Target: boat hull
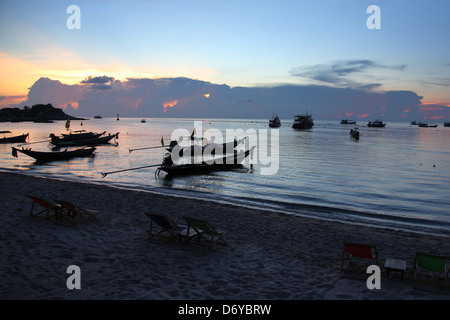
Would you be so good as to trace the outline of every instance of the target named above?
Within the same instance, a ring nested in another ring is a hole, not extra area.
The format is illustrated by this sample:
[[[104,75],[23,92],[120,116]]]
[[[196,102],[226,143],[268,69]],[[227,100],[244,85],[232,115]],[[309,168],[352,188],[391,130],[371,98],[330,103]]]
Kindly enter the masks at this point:
[[[13,156],[17,156],[17,151],[35,159],[39,162],[46,162],[62,160],[67,160],[78,157],[84,157],[91,156],[96,149],[95,147],[89,148],[78,149],[69,151],[51,152],[46,152],[36,151],[29,149],[20,149],[12,147],[13,151]]]
[[[10,143],[25,142],[29,135],[29,133],[28,133],[21,135],[17,136],[9,137],[0,138],[0,143]]]

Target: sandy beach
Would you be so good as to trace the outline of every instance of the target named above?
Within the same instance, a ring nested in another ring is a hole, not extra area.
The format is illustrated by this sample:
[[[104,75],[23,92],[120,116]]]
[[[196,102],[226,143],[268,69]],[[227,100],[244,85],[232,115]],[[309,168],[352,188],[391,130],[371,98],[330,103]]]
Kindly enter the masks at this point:
[[[326,221],[240,207],[229,204],[210,202],[52,179],[40,178],[14,173],[0,173],[1,213],[0,298],[4,300],[128,300],[132,299],[161,300],[449,300],[450,291],[439,286],[427,286],[428,282],[435,284],[444,283],[443,278],[424,278],[424,285],[416,288],[411,272],[416,250],[450,256],[450,242],[448,238]],[[195,244],[175,241],[148,240],[149,219],[145,212],[164,213],[182,225],[184,215],[207,219],[219,229],[227,230],[226,238],[228,245],[218,245],[208,252]],[[344,276],[340,269],[344,241],[376,244],[380,255],[381,289],[368,290],[366,282],[369,275],[357,265],[354,271]],[[32,201],[25,195],[34,195],[45,199],[70,201],[88,209],[100,211],[99,220],[73,224],[61,221],[29,216]],[[408,266],[402,280],[396,271],[387,278],[383,263],[387,257],[406,260]],[[68,289],[66,282],[70,275],[66,271],[70,265],[78,265],[81,273],[81,289]]]

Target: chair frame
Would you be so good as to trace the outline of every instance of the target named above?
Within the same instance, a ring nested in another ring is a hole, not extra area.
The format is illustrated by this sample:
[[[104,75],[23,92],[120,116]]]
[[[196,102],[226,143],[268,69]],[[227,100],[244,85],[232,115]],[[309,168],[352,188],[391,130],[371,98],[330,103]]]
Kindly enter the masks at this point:
[[[198,235],[196,239],[199,243],[202,239],[207,242],[207,246],[210,248],[214,247],[215,244],[219,244],[228,245],[224,237],[227,231],[219,230],[207,220],[203,219],[195,218],[191,217],[183,216],[184,219],[187,223],[188,229],[188,233],[191,227]]]
[[[47,219],[52,219],[50,218],[55,217],[55,219],[58,219],[58,217],[62,217],[62,208],[60,204],[56,203],[52,203],[52,202],[39,197],[28,195],[25,196],[29,198],[33,201],[31,207],[29,216],[37,216],[43,213],[45,213]],[[44,209],[38,212],[34,213],[33,212],[36,204],[42,207],[44,207]]]
[[[191,238],[197,234],[191,234],[185,225],[181,225],[177,223],[166,214],[150,213],[145,213],[150,219],[150,224],[148,232],[149,234],[148,240],[154,237],[165,238],[169,241],[173,240],[177,238],[181,241],[182,237]],[[158,226],[159,230],[153,230]]]
[[[62,214],[66,212],[69,217],[73,219],[77,219],[83,216],[87,216],[90,218],[99,219],[95,216],[100,212],[97,211],[84,209],[78,205],[68,201],[56,200],[54,201],[61,206],[62,210]]]
[[[341,266],[341,270],[345,272],[349,269],[351,263],[353,258],[364,259],[374,259],[377,265],[379,264],[378,262],[379,254],[376,245],[370,244],[360,243],[348,242],[344,241],[343,243],[344,247],[342,255]],[[357,247],[364,250],[368,253],[370,252],[370,256],[364,255],[359,255],[354,253],[352,254],[349,250],[350,247]],[[344,269],[344,264],[347,259],[347,264]]]
[[[448,279],[450,272],[450,257],[446,256],[441,256],[439,255],[422,252],[416,252],[413,268],[413,276],[415,280],[417,279],[417,275],[419,270],[419,268],[421,268],[430,272],[436,272],[434,273],[443,272],[444,274],[444,281],[446,286],[448,283]],[[419,266],[418,261],[419,256],[420,256],[442,260],[444,260],[444,267],[442,271],[438,271],[429,269],[425,268],[427,267]]]

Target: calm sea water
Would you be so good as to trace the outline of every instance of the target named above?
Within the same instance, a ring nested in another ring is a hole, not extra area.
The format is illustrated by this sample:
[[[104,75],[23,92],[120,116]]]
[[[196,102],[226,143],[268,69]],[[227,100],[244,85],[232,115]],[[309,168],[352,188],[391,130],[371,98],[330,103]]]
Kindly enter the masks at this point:
[[[365,121],[358,123],[361,135],[359,141],[353,140],[349,134],[352,125],[342,125],[337,121],[316,121],[313,130],[295,130],[291,128],[293,119],[283,119],[281,128],[274,129],[268,128],[268,119],[256,120],[202,119],[203,134],[209,129],[216,129],[225,134],[227,130],[253,131],[264,136],[271,142],[271,131],[276,129],[279,137],[279,169],[275,175],[262,175],[260,170],[269,166],[258,162],[251,166],[246,162],[244,169],[228,172],[218,172],[205,175],[170,178],[155,175],[155,167],[112,173],[103,178],[101,173],[141,167],[161,163],[165,151],[161,148],[128,151],[134,149],[161,145],[161,137],[168,143],[174,130],[181,129],[191,132],[194,127],[194,119],[147,119],[146,124],[135,118],[106,118],[71,122],[71,130],[105,131],[109,133],[120,132],[117,147],[111,145],[99,146],[94,157],[37,165],[33,159],[19,153],[18,159],[11,156],[11,144],[0,145],[0,162],[1,168],[38,176],[50,176],[63,179],[102,184],[111,186],[228,202],[253,207],[270,209],[294,214],[394,228],[450,235],[450,129],[439,124],[438,128],[421,128],[405,123],[388,123],[385,128],[368,128]],[[49,133],[60,134],[65,132],[65,120],[52,123],[1,123],[0,130],[10,130],[15,134],[30,133],[29,146],[36,150],[49,150],[52,146],[46,142],[34,143],[41,141],[48,141]],[[274,160],[277,154],[268,152]]]

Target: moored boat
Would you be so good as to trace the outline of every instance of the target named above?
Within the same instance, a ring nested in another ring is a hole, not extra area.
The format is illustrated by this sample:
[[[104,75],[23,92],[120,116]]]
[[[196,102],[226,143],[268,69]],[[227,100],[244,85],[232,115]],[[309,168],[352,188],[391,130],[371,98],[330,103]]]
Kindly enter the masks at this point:
[[[446,127],[450,127],[450,122],[444,122],[443,126]]]
[[[278,115],[274,114],[276,115],[273,115],[271,119],[269,119],[269,127],[280,127],[281,125],[280,119],[279,119]]]
[[[51,143],[57,148],[71,146],[94,146],[108,143],[113,139],[118,139],[119,132],[116,133],[112,135],[110,134],[106,136],[95,136],[87,138],[81,139],[66,139],[57,137],[51,134],[50,136],[51,138]]]
[[[0,137],[0,143],[10,143],[25,142],[29,135],[29,133],[24,134],[16,136],[12,136],[12,132],[8,130],[6,131],[0,131],[0,135],[1,133],[2,137]]]
[[[417,125],[420,127],[436,127],[439,125],[435,124],[431,124],[426,122],[421,122]]]
[[[351,137],[357,140],[359,140],[360,134],[358,130],[358,128],[354,128],[353,130],[353,127],[350,131],[350,133]]]
[[[367,125],[369,127],[377,127],[379,128],[387,126],[385,125],[387,124],[382,121],[383,120],[378,119],[374,121],[369,121]]]
[[[230,156],[226,156],[204,160],[198,163],[174,164],[171,153],[167,153],[163,160],[162,164],[156,170],[155,174],[159,174],[162,170],[171,176],[182,176],[189,175],[204,174],[216,171],[226,171],[241,168],[243,168],[242,161],[254,152],[255,146],[252,146],[249,150],[237,152]]]
[[[312,115],[311,115],[307,113],[305,114],[299,114],[294,117],[294,122],[292,126],[292,128],[297,129],[311,129],[314,125]]]
[[[96,149],[95,147],[86,148],[78,149],[67,151],[68,150],[63,151],[53,152],[39,151],[35,151],[30,148],[25,149],[25,148],[20,149],[18,148],[12,147],[12,153],[13,157],[18,157],[17,151],[22,153],[33,158],[38,162],[47,162],[61,160],[66,160],[78,157],[84,157],[91,156]]]
[[[340,124],[356,124],[356,120],[342,119],[340,122]]]

